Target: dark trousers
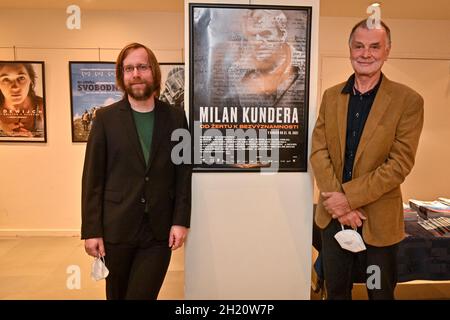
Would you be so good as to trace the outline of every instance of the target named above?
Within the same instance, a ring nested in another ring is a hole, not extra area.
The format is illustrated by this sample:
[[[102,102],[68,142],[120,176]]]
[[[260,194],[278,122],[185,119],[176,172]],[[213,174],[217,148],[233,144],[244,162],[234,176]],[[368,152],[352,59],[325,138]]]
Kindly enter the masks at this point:
[[[341,226],[337,219],[333,219],[325,229],[321,230],[322,240],[322,248],[321,252],[324,272],[324,276],[327,295],[327,299],[334,300],[338,299],[343,300],[350,300],[352,297],[351,293],[354,282],[366,282],[366,286],[369,298],[372,300],[390,300],[394,299],[394,292],[397,281],[397,256],[398,244],[382,247],[376,247],[366,244],[367,250],[358,253],[354,253],[341,248],[334,235],[341,230]],[[377,281],[373,281],[378,275],[375,270],[379,270],[380,277]]]
[[[105,261],[106,265],[109,270],[109,274],[106,280],[106,296],[108,300],[156,300],[165,277],[170,262],[171,254],[171,250],[168,246],[168,241],[158,241],[153,239],[147,221],[142,226],[135,243],[121,244],[117,244],[105,243]]]

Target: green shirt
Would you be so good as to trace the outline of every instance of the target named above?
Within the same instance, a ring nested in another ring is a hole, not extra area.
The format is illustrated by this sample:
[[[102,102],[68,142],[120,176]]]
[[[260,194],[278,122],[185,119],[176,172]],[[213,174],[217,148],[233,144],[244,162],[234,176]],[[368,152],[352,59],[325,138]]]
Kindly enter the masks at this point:
[[[134,119],[136,126],[140,142],[144,156],[146,164],[148,165],[151,149],[152,140],[154,124],[154,112],[139,112],[132,110]]]

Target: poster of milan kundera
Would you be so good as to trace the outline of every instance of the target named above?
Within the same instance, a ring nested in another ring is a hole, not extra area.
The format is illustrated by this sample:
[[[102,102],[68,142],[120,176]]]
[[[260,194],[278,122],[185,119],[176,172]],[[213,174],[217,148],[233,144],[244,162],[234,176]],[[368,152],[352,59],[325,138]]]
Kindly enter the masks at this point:
[[[311,21],[311,7],[243,5],[189,4],[190,46],[190,126],[193,139],[192,146],[192,155],[195,171],[271,171],[304,172],[307,168],[307,151],[309,72]]]

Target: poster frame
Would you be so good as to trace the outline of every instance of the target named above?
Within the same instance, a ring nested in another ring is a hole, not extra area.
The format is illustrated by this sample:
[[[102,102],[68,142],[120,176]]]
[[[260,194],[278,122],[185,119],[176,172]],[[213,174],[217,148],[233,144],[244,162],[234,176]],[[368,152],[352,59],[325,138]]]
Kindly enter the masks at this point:
[[[39,65],[41,69],[39,73],[41,76],[40,80],[37,75],[35,81],[38,81],[37,86],[39,88],[43,91],[41,92],[36,92],[36,95],[42,99],[42,103],[43,137],[38,137],[8,136],[0,137],[0,143],[6,142],[11,143],[47,143],[47,115],[46,108],[47,106],[46,101],[45,78],[45,61],[25,60],[0,60],[0,63],[12,64],[21,63],[35,65]],[[35,85],[33,89],[36,89],[36,82]],[[32,69],[35,69],[34,65]]]
[[[281,167],[276,168],[276,172],[307,172],[308,164],[308,147],[309,105],[311,61],[311,42],[312,34],[311,30],[312,22],[312,6],[271,5],[233,4],[190,3],[189,4],[188,14],[189,18],[189,61],[190,65],[189,72],[189,121],[191,133],[193,140],[191,147],[191,158],[194,172],[259,172],[263,170],[262,166],[253,166],[250,164],[245,164],[241,166],[223,165],[215,165],[211,166],[204,163],[198,163],[198,159],[201,158],[201,148],[195,144],[199,129],[194,127],[194,121],[199,120],[199,116],[195,116],[198,111],[199,106],[194,103],[195,99],[195,90],[194,86],[196,85],[194,60],[196,56],[194,45],[195,38],[194,23],[194,8],[219,9],[240,9],[244,10],[249,9],[255,10],[259,9],[268,10],[297,10],[306,12],[307,17],[305,35],[306,40],[305,53],[305,69],[302,75],[304,78],[304,89],[303,112],[302,117],[304,121],[301,133],[304,139],[300,138],[302,149],[302,155],[297,167],[293,168]],[[202,137],[201,131],[199,136]]]

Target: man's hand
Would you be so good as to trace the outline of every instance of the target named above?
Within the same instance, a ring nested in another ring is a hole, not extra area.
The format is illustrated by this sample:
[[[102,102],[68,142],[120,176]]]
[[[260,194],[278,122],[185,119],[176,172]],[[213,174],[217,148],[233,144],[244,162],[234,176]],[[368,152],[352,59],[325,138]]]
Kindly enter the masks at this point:
[[[105,251],[104,247],[103,238],[91,238],[85,240],[85,251],[86,251],[88,255],[95,257],[101,257],[105,256]]]
[[[350,206],[346,197],[344,193],[338,192],[322,192],[321,194],[325,199],[323,202],[324,207],[330,215],[334,218],[338,218],[350,212],[351,210]]]
[[[362,226],[362,220],[366,220],[367,219],[360,211],[356,209],[338,218],[338,220],[342,225],[346,225],[351,227],[351,228],[355,229],[358,227]]]
[[[173,225],[170,230],[169,239],[169,247],[173,250],[180,248],[183,244],[187,235],[188,231],[187,227],[177,225]]]

